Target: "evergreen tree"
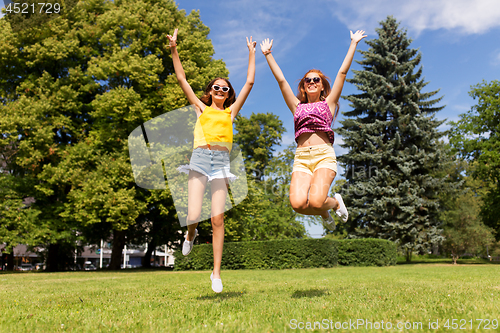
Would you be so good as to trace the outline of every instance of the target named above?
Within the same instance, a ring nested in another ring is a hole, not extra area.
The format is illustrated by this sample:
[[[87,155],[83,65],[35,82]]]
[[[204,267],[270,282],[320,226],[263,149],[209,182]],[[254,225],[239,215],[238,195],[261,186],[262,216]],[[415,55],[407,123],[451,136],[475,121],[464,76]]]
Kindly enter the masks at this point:
[[[439,91],[421,92],[427,84],[422,78],[421,53],[410,47],[411,40],[393,17],[389,16],[377,30],[378,38],[366,42],[371,48],[367,51],[360,51],[364,59],[358,62],[363,66],[363,71],[354,71],[354,78],[350,80],[362,93],[346,96],[354,110],[344,113],[347,119],[342,122],[343,127],[339,131],[349,152],[339,158],[345,169],[346,185],[344,193],[350,216],[349,228],[353,237],[367,237],[388,239],[397,242],[406,253],[407,261],[411,260],[412,251],[424,252],[433,244],[441,242],[438,197],[446,185],[443,178],[434,177],[433,173],[442,167],[441,162],[446,156],[438,141],[444,134],[437,129],[445,121],[438,121],[433,116],[445,106],[435,106],[442,98],[430,99]]]

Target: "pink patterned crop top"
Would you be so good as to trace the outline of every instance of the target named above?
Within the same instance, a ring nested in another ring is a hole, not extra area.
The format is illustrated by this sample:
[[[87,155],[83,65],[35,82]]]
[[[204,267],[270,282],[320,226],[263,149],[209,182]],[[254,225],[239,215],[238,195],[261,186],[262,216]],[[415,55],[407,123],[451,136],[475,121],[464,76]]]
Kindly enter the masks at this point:
[[[333,120],[332,114],[326,101],[321,101],[313,103],[306,103],[297,105],[294,116],[295,132],[295,141],[297,142],[300,135],[304,133],[322,132],[326,132],[331,143],[334,144],[334,133],[331,127]]]

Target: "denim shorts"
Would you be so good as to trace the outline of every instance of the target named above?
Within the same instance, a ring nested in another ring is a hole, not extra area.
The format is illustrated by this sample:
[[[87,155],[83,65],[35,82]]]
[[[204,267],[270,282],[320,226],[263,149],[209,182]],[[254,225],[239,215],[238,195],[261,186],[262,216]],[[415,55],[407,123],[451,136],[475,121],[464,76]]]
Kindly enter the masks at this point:
[[[188,170],[196,171],[208,177],[208,181],[212,181],[214,179],[221,179],[228,178],[233,181],[237,177],[230,172],[230,162],[229,153],[226,151],[219,151],[200,148],[196,148],[193,152],[191,157],[189,166],[180,166],[179,171],[188,173]]]
[[[315,145],[306,147],[300,147],[296,149],[295,157],[293,167],[293,172],[297,171],[301,171],[311,175],[319,168],[327,168],[333,171],[337,172],[337,162],[335,152],[331,144],[323,144],[319,145]]]

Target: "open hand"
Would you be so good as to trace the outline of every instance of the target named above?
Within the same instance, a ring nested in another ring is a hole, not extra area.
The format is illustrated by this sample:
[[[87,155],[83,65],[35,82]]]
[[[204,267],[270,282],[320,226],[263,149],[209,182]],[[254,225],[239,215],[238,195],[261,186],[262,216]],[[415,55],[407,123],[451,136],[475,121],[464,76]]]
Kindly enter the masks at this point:
[[[260,45],[261,47],[261,51],[262,51],[264,55],[268,54],[271,50],[273,42],[273,40],[269,41],[269,38],[267,38],[263,40]]]
[[[357,43],[362,39],[368,36],[363,34],[366,32],[363,30],[358,30],[353,34],[351,30],[350,32],[351,40]]]
[[[177,27],[174,31],[174,32],[173,36],[169,35],[167,35],[167,37],[169,41],[169,46],[171,47],[176,46],[177,36],[178,30]]]
[[[257,42],[256,41],[252,41],[252,36],[251,36],[249,41],[248,37],[246,37],[247,45],[249,49],[249,51],[251,51],[255,52],[256,44]]]

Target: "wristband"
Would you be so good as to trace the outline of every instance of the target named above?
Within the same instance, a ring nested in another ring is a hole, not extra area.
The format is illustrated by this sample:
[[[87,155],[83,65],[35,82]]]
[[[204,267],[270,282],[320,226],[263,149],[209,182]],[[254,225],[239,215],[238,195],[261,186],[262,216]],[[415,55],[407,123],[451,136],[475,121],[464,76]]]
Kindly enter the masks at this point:
[[[271,53],[273,51],[269,50],[262,53],[265,55],[265,56]]]

